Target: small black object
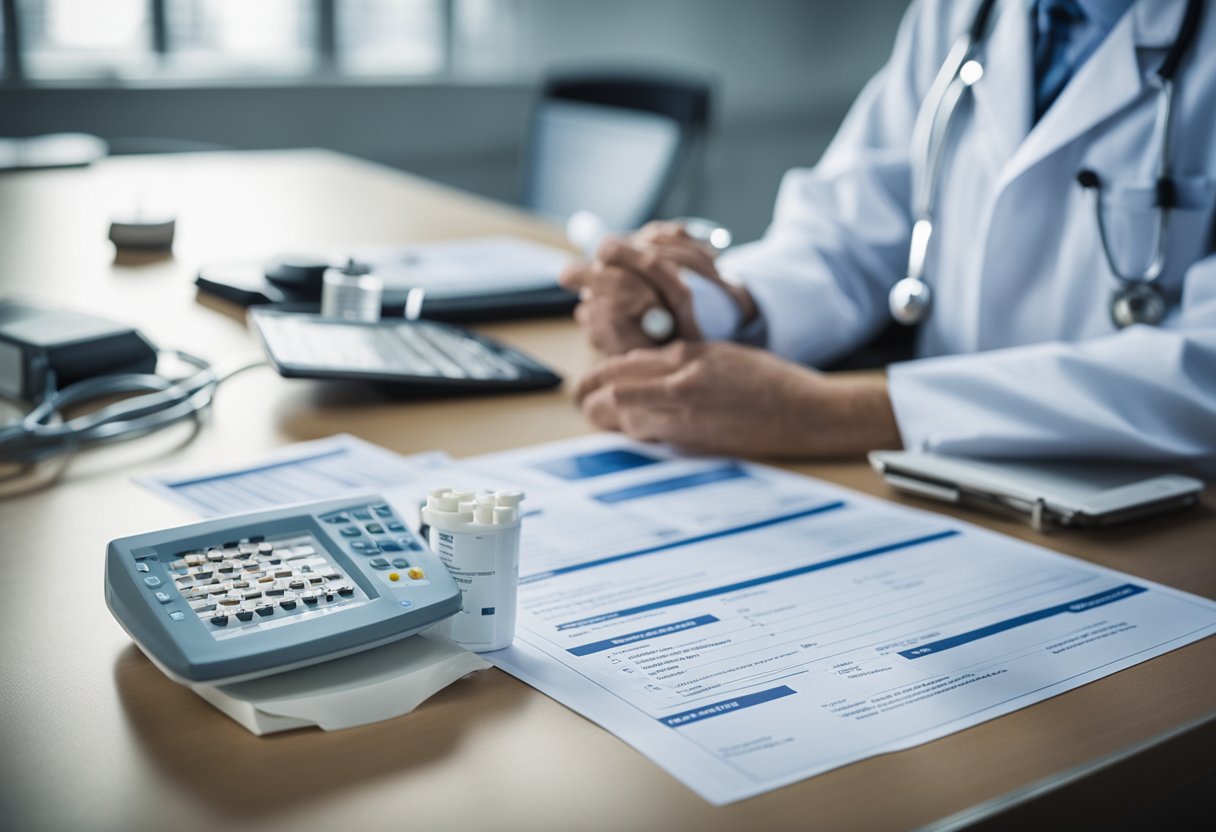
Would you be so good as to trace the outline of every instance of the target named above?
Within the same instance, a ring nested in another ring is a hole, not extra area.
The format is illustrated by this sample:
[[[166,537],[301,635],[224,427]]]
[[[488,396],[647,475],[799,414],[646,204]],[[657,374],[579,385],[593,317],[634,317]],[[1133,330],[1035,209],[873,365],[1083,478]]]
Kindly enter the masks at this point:
[[[1100,188],[1100,180],[1096,172],[1089,168],[1078,171],[1076,178],[1078,183],[1084,188],[1089,189]]]
[[[322,290],[324,272],[335,265],[326,260],[315,257],[288,255],[272,261],[265,267],[265,279],[283,289],[319,296]]]
[[[43,307],[34,304],[0,300],[0,345],[11,347],[13,359],[0,365],[0,394],[30,401],[38,401],[47,391],[48,374],[53,373],[59,390],[79,380],[107,374],[150,373],[156,371],[157,351],[147,339],[133,328],[86,314]]]

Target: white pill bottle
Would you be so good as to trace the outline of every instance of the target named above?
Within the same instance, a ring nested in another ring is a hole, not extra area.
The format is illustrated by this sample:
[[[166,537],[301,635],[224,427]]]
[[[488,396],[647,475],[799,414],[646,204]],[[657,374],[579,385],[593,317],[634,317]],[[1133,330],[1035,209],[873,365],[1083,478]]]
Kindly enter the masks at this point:
[[[515,631],[520,539],[520,506],[525,494],[516,490],[477,493],[436,487],[429,492],[427,503],[422,510],[422,521],[429,526],[428,541],[432,550],[443,562],[460,588],[462,595],[462,610],[435,627],[435,631],[473,652],[487,652],[505,648],[512,643]]]

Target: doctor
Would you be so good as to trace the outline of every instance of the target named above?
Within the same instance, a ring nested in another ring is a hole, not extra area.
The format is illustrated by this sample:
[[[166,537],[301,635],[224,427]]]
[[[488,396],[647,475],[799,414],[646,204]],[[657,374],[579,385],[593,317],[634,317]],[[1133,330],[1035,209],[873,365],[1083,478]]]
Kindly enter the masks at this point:
[[[653,224],[632,236],[603,243],[595,260],[568,266],[562,281],[583,297],[576,315],[594,346],[611,356],[582,380],[578,393],[586,417],[602,428],[708,451],[777,456],[845,455],[885,446],[1002,457],[1076,456],[1166,461],[1216,472],[1216,15],[1208,0],[916,0],[904,18],[889,62],[862,92],[818,166],[785,175],[770,228],[761,241],[732,250],[717,260],[672,224]],[[851,352],[883,328],[891,317],[919,323],[916,360],[891,366],[885,378],[830,377],[813,369]],[[640,330],[641,314],[661,302],[675,318],[677,341],[656,348]]]

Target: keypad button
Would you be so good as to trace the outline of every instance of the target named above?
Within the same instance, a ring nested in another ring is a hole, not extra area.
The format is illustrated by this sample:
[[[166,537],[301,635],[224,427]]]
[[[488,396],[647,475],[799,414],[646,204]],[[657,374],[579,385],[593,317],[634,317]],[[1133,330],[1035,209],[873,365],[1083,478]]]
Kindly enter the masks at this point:
[[[402,522],[398,521],[392,521],[386,524],[390,531],[398,532],[402,532],[406,530],[405,526]]]
[[[368,523],[365,527],[367,532],[370,534],[384,534],[384,528],[378,523]]]
[[[279,603],[282,608],[286,610],[290,610],[295,609],[297,605],[297,601],[294,599],[285,599],[279,602]]]
[[[185,619],[185,613],[180,611],[175,610],[169,612],[169,616],[171,620],[176,621],[180,621]]]
[[[326,522],[333,524],[341,524],[350,522],[350,518],[344,514],[338,514],[325,518]]]
[[[171,597],[168,593],[161,591],[157,591],[154,596],[158,602],[162,604],[166,604],[171,601]]]
[[[220,626],[227,626],[229,618],[228,614],[217,614],[210,617],[210,622],[215,625]]]
[[[402,551],[402,547],[399,543],[392,541],[384,541],[379,544],[382,551],[393,552]]]
[[[349,596],[353,595],[354,591],[354,587],[349,585],[342,585],[337,588],[338,594],[344,596]]]
[[[236,611],[236,616],[238,620],[245,622],[251,621],[253,617],[253,611],[248,609],[244,609]]]
[[[352,526],[348,526],[341,529],[341,535],[344,537],[356,537],[361,536],[362,532],[358,527]]]
[[[161,586],[162,582],[160,578],[155,576],[149,576],[144,578],[144,584],[150,588],[155,588]]]
[[[376,569],[381,570],[389,568],[389,563],[386,559],[377,557],[369,561],[369,565]]]
[[[399,569],[403,569],[408,568],[409,564],[405,558],[398,557],[392,560],[392,565]]]
[[[265,617],[271,616],[274,612],[274,608],[271,604],[266,604],[261,606],[256,607],[254,611],[260,616]]]
[[[424,547],[416,540],[411,539],[407,541],[403,541],[407,546],[407,548],[413,551],[421,551]]]
[[[378,517],[383,518],[388,518],[392,517],[392,511],[390,507],[386,505],[380,505],[375,507],[373,509]]]
[[[318,596],[309,594],[307,595],[301,596],[301,600],[304,604],[312,606],[318,604]]]
[[[407,573],[410,578],[416,580],[421,580],[425,578],[425,572],[419,567],[412,567],[408,569]]]
[[[357,519],[366,521],[371,519],[372,516],[369,510],[365,509],[359,509],[351,512],[352,516]]]
[[[148,564],[143,562],[138,562],[136,565],[136,570],[139,572],[145,573],[149,572],[150,568]]]

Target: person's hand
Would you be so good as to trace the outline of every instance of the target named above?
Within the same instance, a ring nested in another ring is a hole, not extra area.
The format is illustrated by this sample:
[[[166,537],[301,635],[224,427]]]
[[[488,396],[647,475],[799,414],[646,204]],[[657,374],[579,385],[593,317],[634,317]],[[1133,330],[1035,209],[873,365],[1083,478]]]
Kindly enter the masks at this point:
[[[634,350],[625,355],[608,359],[582,379],[576,393],[584,414],[597,428],[620,431],[637,440],[667,442],[692,450],[743,456],[799,458],[856,455],[875,448],[897,448],[902,446],[883,377],[832,377],[777,357],[763,350],[726,342],[695,343],[677,342],[662,347]]]
[[[741,287],[729,284],[719,275],[712,250],[688,236],[678,223],[654,222],[627,238],[608,238],[601,244],[594,261],[572,261],[562,272],[560,282],[563,287],[579,293],[580,299],[575,315],[592,345],[606,354],[619,355],[632,349],[654,345],[641,327],[642,315],[653,306],[664,306],[671,312],[675,323],[675,337],[687,341],[701,341],[702,335],[693,313],[690,290],[680,275],[681,269],[686,268],[721,286],[740,306],[745,322],[755,316],[756,308],[749,294]]]

